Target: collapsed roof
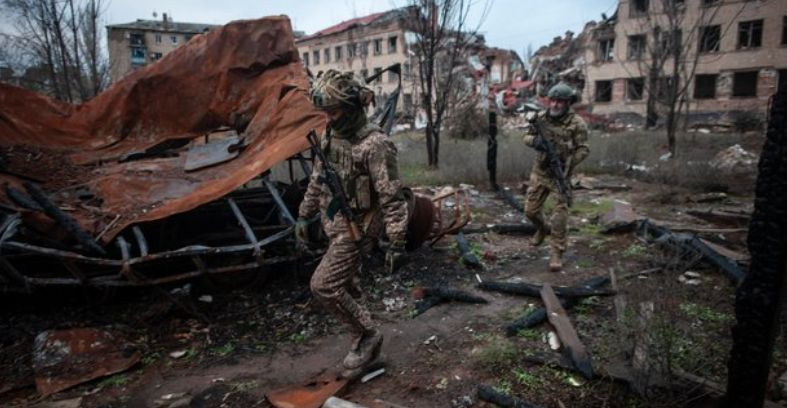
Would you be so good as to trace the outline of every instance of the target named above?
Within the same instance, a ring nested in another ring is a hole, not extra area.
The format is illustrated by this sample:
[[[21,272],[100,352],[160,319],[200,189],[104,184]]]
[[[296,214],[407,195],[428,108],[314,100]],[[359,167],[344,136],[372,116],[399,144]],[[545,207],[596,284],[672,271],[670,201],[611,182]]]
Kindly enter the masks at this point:
[[[0,83],[0,184],[0,205],[22,213],[25,225],[45,234],[63,230],[51,220],[9,196],[9,192],[30,190],[31,183],[39,187],[56,206],[65,211],[85,231],[106,244],[125,228],[135,223],[160,219],[189,210],[225,195],[276,164],[307,148],[306,134],[314,128],[320,132],[325,125],[323,115],[314,109],[307,96],[308,79],[295,47],[289,19],[282,16],[233,22],[192,39],[157,62],[133,72],[96,97],[80,105],[64,103],[30,91]],[[199,155],[203,137],[217,129],[235,131],[238,137],[229,145],[226,161],[205,167],[189,165]]]

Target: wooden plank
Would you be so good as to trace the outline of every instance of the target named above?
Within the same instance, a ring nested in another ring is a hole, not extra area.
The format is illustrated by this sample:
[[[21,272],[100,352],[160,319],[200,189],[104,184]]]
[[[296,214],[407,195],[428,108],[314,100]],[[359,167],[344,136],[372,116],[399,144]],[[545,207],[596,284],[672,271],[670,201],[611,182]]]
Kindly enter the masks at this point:
[[[547,311],[547,317],[549,321],[554,327],[561,341],[573,362],[577,370],[589,379],[593,377],[593,370],[590,356],[577,334],[558,298],[549,284],[545,284],[541,291],[541,297]]]

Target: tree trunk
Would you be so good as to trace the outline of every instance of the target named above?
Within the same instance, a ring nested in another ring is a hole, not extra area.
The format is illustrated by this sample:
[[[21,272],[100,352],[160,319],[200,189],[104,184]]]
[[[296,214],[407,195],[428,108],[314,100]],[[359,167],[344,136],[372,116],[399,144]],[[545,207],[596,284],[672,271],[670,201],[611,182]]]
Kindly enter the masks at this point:
[[[646,118],[645,127],[649,129],[654,127],[657,125],[658,115],[656,108],[659,90],[658,89],[658,70],[650,69],[648,73],[648,96],[646,104]]]
[[[60,60],[63,78],[63,82],[65,94],[65,100],[69,102],[73,102],[71,87],[71,80],[69,75],[68,50],[63,37],[63,31],[61,21],[62,16],[58,12],[55,0],[50,0],[50,8],[52,28],[57,42],[57,48]]]

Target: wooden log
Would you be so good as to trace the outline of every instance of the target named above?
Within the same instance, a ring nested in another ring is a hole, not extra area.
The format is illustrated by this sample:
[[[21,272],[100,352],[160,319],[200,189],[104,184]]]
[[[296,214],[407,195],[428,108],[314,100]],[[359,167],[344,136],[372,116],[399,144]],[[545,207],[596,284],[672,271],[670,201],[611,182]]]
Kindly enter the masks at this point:
[[[487,385],[478,385],[477,392],[478,396],[481,400],[492,403],[501,407],[510,408],[539,408],[541,407],[518,398],[507,395],[498,391],[492,387]]]
[[[536,326],[546,321],[547,320],[546,309],[542,307],[539,307],[527,315],[517,320],[506,326],[506,332],[508,336],[516,335],[520,330]],[[610,282],[609,277],[600,276],[589,279],[577,286],[579,286],[593,289],[602,287]],[[568,310],[574,307],[578,301],[578,298],[569,298],[561,300],[561,305],[567,310]]]
[[[485,299],[474,295],[468,292],[447,288],[425,288],[419,287],[413,289],[413,297],[421,300],[416,303],[413,317],[420,315],[432,307],[444,302],[455,301],[478,304],[489,302]]]
[[[565,310],[549,284],[545,284],[541,292],[541,297],[547,311],[547,317],[556,330],[557,334],[572,360],[577,370],[584,376],[589,379],[593,377],[593,370],[590,356],[584,345],[580,340],[576,331],[570,321]]]
[[[480,268],[482,265],[480,261],[476,255],[471,251],[469,244],[466,238],[462,232],[460,232],[454,236],[461,254],[461,259],[465,265],[471,268]]]
[[[505,293],[534,297],[541,297],[540,293],[544,285],[521,282],[514,282],[484,281],[478,284],[480,289]],[[589,288],[583,286],[573,287],[562,287],[553,287],[555,293],[562,298],[571,298],[595,296],[608,296],[616,294],[614,290],[604,290]]]

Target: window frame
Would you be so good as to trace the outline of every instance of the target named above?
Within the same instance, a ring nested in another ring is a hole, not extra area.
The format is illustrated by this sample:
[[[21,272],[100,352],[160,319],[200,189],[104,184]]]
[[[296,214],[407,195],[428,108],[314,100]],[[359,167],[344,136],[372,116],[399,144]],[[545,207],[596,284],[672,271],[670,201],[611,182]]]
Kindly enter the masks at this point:
[[[603,38],[598,40],[598,61],[605,62],[610,62],[614,61],[614,57],[615,37],[610,37],[608,38]],[[605,48],[602,44],[609,44],[609,46]]]
[[[641,60],[644,56],[646,51],[647,45],[647,34],[636,34],[634,35],[629,35],[627,38],[627,60]],[[637,55],[633,55],[632,51],[633,49],[632,45],[636,43],[638,44],[638,50]],[[636,40],[638,41],[631,41]]]
[[[762,40],[764,28],[764,19],[758,19],[754,20],[742,21],[738,23],[738,28],[737,49],[756,49],[762,47]],[[742,44],[744,32],[748,41],[746,45]],[[758,44],[752,45],[755,39],[757,39]],[[746,30],[744,30],[744,25],[747,25]],[[759,27],[755,26],[759,23]],[[754,34],[758,34],[757,38]]]
[[[708,25],[699,27],[700,31],[698,49],[698,53],[715,53],[721,51],[721,25]],[[709,35],[706,30],[714,30],[715,43],[709,44],[708,37]]]
[[[644,77],[633,77],[626,79],[626,100],[631,101],[640,101],[644,99],[645,79]],[[632,85],[636,82],[640,83],[639,87],[640,89],[638,95],[632,96],[631,89],[632,91]]]
[[[737,98],[757,98],[757,90],[759,79],[759,70],[755,70],[753,71],[739,71],[733,72],[732,79],[732,97]],[[753,75],[754,80],[751,93],[742,93],[739,85],[739,81],[738,77],[742,75]]]
[[[594,102],[603,103],[607,103],[612,102],[613,98],[613,80],[595,80],[594,98]],[[600,99],[600,94],[601,84],[608,84],[608,98]]]
[[[694,87],[692,95],[692,99],[699,100],[716,99],[717,95],[718,81],[719,74],[696,74],[694,78]],[[713,91],[709,94],[705,92],[698,94],[700,89],[699,85],[700,79],[713,78],[712,87],[706,88]]]

